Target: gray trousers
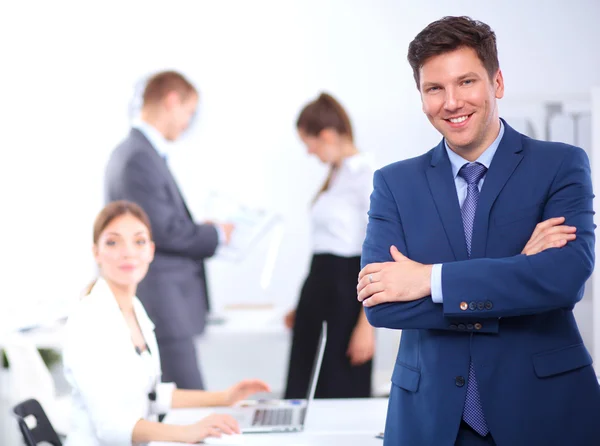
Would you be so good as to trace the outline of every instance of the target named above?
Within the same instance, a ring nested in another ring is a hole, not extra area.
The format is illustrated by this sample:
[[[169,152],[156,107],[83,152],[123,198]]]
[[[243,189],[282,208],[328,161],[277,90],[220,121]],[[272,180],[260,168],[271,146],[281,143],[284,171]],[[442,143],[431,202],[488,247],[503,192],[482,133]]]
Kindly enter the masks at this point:
[[[155,325],[155,331],[161,359],[162,377],[163,382],[174,382],[178,388],[203,390],[204,386],[199,367],[198,357],[194,342],[194,337],[203,331],[206,314],[203,291],[203,282],[200,276],[194,275],[160,274],[148,274],[144,280],[138,285],[137,294],[151,319]]]
[[[163,382],[173,382],[181,389],[204,390],[203,380],[199,368],[197,354],[193,338],[180,338],[178,339],[166,339],[159,343]]]

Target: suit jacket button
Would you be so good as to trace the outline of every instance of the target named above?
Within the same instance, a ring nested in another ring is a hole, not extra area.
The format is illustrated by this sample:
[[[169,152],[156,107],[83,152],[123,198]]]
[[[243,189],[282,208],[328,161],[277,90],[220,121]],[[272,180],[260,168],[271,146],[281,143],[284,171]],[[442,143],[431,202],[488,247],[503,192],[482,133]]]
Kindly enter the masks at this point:
[[[481,301],[477,303],[477,306],[478,310],[484,310],[485,306],[484,302],[481,302]]]
[[[466,301],[465,303],[464,301],[460,303],[460,308],[463,312],[464,311],[468,309],[468,305]]]
[[[472,330],[474,327],[474,325],[470,323],[468,325],[467,323],[467,328],[468,330]]]
[[[464,323],[463,325],[462,323],[458,325],[458,329],[461,330],[465,330],[466,327]]]
[[[490,310],[494,307],[493,306],[492,302],[488,300],[488,301],[485,302],[485,308],[486,310]]]
[[[482,328],[482,324],[480,323],[476,323],[475,322],[474,327],[476,330],[480,330]]]
[[[457,329],[457,325],[455,324],[451,324],[449,327],[450,329],[455,330]]]
[[[465,378],[462,376],[457,376],[455,379],[455,385],[458,387],[463,387],[465,383]]]
[[[477,309],[477,305],[476,302],[470,302],[469,305],[469,309],[473,311]]]

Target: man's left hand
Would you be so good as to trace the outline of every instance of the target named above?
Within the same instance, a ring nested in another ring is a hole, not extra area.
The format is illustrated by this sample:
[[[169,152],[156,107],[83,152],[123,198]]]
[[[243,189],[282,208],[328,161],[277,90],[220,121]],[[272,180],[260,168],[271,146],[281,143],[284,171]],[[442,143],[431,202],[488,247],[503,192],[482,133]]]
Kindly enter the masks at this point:
[[[398,251],[397,247],[393,246],[389,250],[395,262],[373,263],[366,266],[359,272],[359,282],[357,288],[359,301],[363,302],[364,307],[368,307],[388,302],[402,302],[413,301],[430,295],[431,291],[430,285],[432,265],[425,265],[411,260]]]

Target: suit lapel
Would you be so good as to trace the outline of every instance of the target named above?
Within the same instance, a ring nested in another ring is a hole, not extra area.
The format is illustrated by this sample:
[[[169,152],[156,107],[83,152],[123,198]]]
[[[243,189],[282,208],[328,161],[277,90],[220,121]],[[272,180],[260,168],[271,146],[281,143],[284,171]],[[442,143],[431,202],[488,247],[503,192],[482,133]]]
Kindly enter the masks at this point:
[[[431,164],[426,173],[430,189],[439,215],[447,237],[449,241],[456,260],[464,260],[468,259],[464,229],[454,180],[451,166],[443,141],[433,150]]]
[[[523,158],[521,135],[509,126],[503,121],[505,130],[503,137],[493,158],[489,169],[486,174],[477,206],[474,223],[471,252],[471,258],[480,258],[485,257],[487,242],[487,236],[491,209],[499,194]]]
[[[193,221],[192,216],[182,195],[177,183],[168,166],[165,159],[158,153],[151,143],[142,132],[134,128],[131,133],[135,132],[147,142],[147,147],[152,154],[156,162],[160,167],[164,175],[168,180],[171,186],[174,195],[179,197],[181,203],[188,217]]]

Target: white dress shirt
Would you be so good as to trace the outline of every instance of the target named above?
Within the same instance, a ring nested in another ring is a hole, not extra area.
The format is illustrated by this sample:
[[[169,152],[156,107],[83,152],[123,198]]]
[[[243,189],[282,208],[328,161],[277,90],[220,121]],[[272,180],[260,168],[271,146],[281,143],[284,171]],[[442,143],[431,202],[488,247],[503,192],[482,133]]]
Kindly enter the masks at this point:
[[[318,254],[332,254],[344,257],[360,256],[366,230],[374,170],[371,158],[367,154],[359,153],[350,157],[345,158],[331,180],[328,190],[320,194],[311,209],[313,253]]]
[[[140,419],[156,420],[155,414],[169,411],[175,384],[161,382],[160,360],[153,325],[139,300],[134,296],[134,309],[137,320],[150,352],[136,353],[130,331],[114,296],[107,283],[100,277],[90,293],[77,302],[67,321],[63,361],[65,377],[72,387],[73,404],[70,429],[65,446],[120,446],[131,445],[133,428]],[[155,391],[157,396],[154,402],[149,399],[149,393]]]
[[[460,169],[466,164],[471,163],[450,149],[446,141],[444,139],[445,148],[450,161],[458,199],[461,208],[466,198],[468,186],[466,180],[459,175]],[[431,296],[434,303],[443,303],[442,274],[443,264],[434,264],[432,268],[430,284],[431,288]],[[480,156],[475,162],[483,165],[489,170],[494,156],[499,146],[504,134],[504,124],[500,120],[500,128],[498,136],[494,141]],[[485,173],[478,183],[478,190],[481,191],[485,180]]]

